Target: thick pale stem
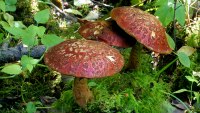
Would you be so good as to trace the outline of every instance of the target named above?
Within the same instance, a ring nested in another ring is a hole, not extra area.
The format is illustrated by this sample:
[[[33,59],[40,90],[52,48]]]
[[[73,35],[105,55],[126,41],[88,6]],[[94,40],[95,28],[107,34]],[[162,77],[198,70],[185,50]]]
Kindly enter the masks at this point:
[[[84,107],[88,104],[87,103],[93,100],[93,95],[89,88],[87,84],[87,78],[77,78],[77,76],[74,80],[74,84],[73,91],[75,99],[76,102],[79,106]]]

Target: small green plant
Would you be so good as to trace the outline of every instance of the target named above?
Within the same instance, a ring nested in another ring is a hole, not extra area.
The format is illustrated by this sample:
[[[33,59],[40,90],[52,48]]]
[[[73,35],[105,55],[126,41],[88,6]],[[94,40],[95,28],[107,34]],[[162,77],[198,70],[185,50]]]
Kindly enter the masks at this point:
[[[27,27],[20,21],[14,21],[14,17],[11,15],[7,13],[3,12],[3,14],[4,20],[1,20],[0,23],[5,31],[11,34],[16,40],[20,40],[21,39],[23,44],[27,45],[30,48],[37,45],[41,42],[43,44],[48,48],[57,44],[63,41],[63,39],[59,37],[54,34],[45,34],[46,28],[42,26],[39,26],[31,25]],[[31,57],[25,55],[21,57],[20,65],[19,63],[7,65],[3,66],[1,72],[3,72],[9,74],[19,74],[27,69],[31,74],[31,72],[36,64],[37,65],[42,58],[42,57],[39,59],[35,59]],[[44,9],[46,10],[39,11],[39,12],[35,14],[34,18],[38,25],[39,23],[43,24],[47,22],[49,18],[50,12],[49,14],[49,9]],[[7,38],[11,38],[11,36],[7,35],[10,36]],[[15,71],[10,71],[13,69]],[[4,36],[6,35],[5,33]],[[3,38],[3,40],[2,43],[4,40]]]

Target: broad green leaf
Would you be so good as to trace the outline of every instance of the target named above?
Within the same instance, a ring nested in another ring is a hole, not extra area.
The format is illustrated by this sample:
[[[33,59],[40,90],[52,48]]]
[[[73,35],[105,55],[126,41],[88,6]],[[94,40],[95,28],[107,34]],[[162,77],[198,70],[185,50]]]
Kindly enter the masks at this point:
[[[14,5],[6,5],[6,11],[15,12],[16,10],[16,6]]]
[[[46,28],[42,26],[39,26],[37,29],[37,33],[39,37],[43,37],[43,36],[45,32]]]
[[[63,39],[59,37],[54,34],[46,34],[48,35],[44,35],[44,36],[41,40],[42,44],[43,44],[48,48],[58,44],[63,41]]]
[[[23,21],[14,21],[14,27],[21,28],[26,28],[26,26],[21,22]]]
[[[200,103],[200,93],[198,92],[194,92],[195,98],[196,96],[197,103]]]
[[[177,3],[177,8],[175,14],[176,14],[175,17],[180,25],[183,26],[184,26],[185,22],[186,15],[185,12],[185,6],[182,4],[178,2]]]
[[[0,25],[2,25],[5,30],[5,27],[10,27],[10,26],[7,22],[3,21],[0,21]]]
[[[40,59],[32,59],[31,58],[30,63],[34,65],[38,64],[39,60]]]
[[[166,5],[168,1],[166,0],[156,0],[155,4],[153,5],[158,6]]]
[[[190,90],[185,89],[182,89],[178,90],[172,93],[177,93],[188,92]]]
[[[186,54],[188,56],[192,55],[192,54],[197,50],[189,46],[183,46],[176,52],[182,52]]]
[[[190,60],[188,56],[184,53],[182,52],[178,52],[177,54],[180,62],[182,62],[180,63],[186,67],[190,67]]]
[[[23,29],[14,27],[5,27],[3,28],[11,34],[17,37],[20,37],[25,31]]]
[[[21,59],[22,70],[23,69],[24,70],[28,69],[29,71],[30,73],[35,65],[36,64],[40,61],[37,59],[33,59],[33,58],[26,55],[23,55]]]
[[[7,21],[10,26],[13,26],[14,22],[14,17],[11,15],[7,13],[4,13],[3,16],[6,21]]]
[[[173,39],[166,33],[168,43],[171,49],[174,50],[175,48],[175,43]]]
[[[2,72],[9,74],[20,74],[22,71],[20,66],[16,64],[10,64],[12,65],[8,65],[4,67],[1,71]]]
[[[195,82],[198,83],[198,80],[193,76],[185,76],[187,80],[191,82]]]
[[[28,46],[33,46],[38,44],[38,41],[36,37],[37,30],[37,26],[31,25],[25,30],[25,31],[22,35],[22,40],[23,44],[26,44]]]
[[[3,28],[8,32],[13,35],[14,35],[14,39],[15,37],[16,39],[20,37],[22,36],[20,35],[24,33],[24,30],[20,28],[15,27],[11,27],[8,23],[4,21],[0,21],[0,26],[1,24]]]
[[[4,13],[5,11],[6,7],[5,9],[6,5],[5,7],[5,2],[1,1],[0,2],[0,11],[1,9]]]
[[[163,4],[161,3],[156,3],[160,5],[161,5],[157,10],[155,13],[155,15],[159,17],[159,19],[163,25],[163,26],[167,26],[169,23],[173,21],[174,9],[173,0],[168,0],[168,2],[163,2]]]
[[[44,9],[46,10],[42,10],[38,12],[34,15],[34,18],[37,23],[42,23],[42,24],[46,23],[49,19],[50,13],[49,9]]]
[[[79,10],[71,9],[65,9],[64,11],[68,13],[69,13],[82,16],[81,12],[77,11]]]
[[[36,111],[36,107],[34,103],[32,102],[28,102],[26,106],[26,109],[27,113],[35,113]]]
[[[163,25],[163,26],[167,26],[173,19],[173,13],[174,15],[173,8],[171,7],[169,7],[165,5],[165,6],[160,7],[155,13],[155,15],[159,17],[159,19]]]
[[[26,67],[29,71],[30,72],[32,72],[34,66],[30,64],[27,64]]]
[[[8,5],[15,5],[17,2],[17,0],[5,0],[5,3]]]

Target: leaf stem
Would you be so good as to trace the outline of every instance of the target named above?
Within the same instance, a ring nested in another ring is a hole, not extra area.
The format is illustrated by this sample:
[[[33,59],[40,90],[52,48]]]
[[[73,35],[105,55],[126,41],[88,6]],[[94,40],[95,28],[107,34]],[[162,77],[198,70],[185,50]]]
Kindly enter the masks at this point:
[[[159,79],[161,73],[163,72],[170,66],[179,59],[178,58],[177,56],[176,58],[165,66],[159,71],[155,74],[155,78]]]
[[[17,74],[10,76],[6,76],[0,77],[0,79],[6,79],[13,78],[18,75]]]
[[[173,22],[173,36],[175,44],[176,44],[176,10],[177,0],[174,0],[174,9]],[[174,49],[176,50],[176,46]]]

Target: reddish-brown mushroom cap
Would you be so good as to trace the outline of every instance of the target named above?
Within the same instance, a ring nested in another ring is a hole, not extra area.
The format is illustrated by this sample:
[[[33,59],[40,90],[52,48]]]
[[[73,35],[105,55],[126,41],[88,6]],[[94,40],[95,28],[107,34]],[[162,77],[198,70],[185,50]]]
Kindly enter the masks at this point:
[[[44,60],[45,62],[50,68],[59,72],[62,74],[71,75],[77,77],[94,78],[98,78],[108,76],[110,76],[120,71],[122,68],[124,64],[124,60],[121,54],[115,49],[104,43],[90,40],[79,40],[75,39],[73,40],[68,40],[61,43],[51,48],[45,53]]]
[[[172,50],[169,46],[167,40],[166,34],[165,33],[165,29],[160,22],[156,17],[148,13],[136,8],[125,6],[124,7],[120,7],[112,9],[111,14],[112,19],[114,19],[119,26],[130,35],[136,38],[136,40],[144,45],[151,50],[162,54],[168,54],[172,52]]]
[[[120,47],[130,47],[131,44],[128,38],[123,36],[124,34],[118,31],[120,30],[116,28],[113,28],[113,23],[106,21],[100,21],[90,22],[92,21],[85,22],[84,20],[84,24],[80,27],[78,32],[86,39],[95,40],[101,41],[107,43],[108,45]]]

